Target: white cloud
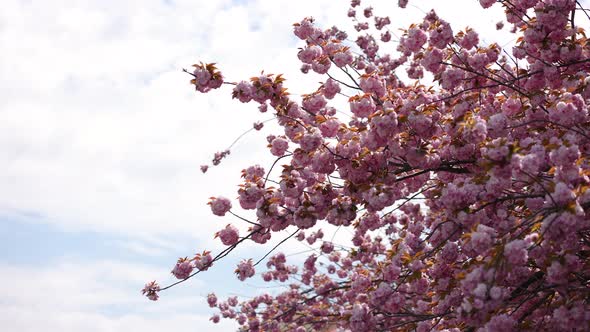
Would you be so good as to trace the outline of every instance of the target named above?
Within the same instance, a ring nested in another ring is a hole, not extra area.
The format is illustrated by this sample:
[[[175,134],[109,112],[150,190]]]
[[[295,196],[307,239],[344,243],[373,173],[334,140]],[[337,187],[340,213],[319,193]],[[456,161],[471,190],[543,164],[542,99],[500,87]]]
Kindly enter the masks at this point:
[[[232,3],[228,1],[155,1],[99,2],[87,0],[78,2],[7,2],[1,18],[0,44],[5,51],[0,66],[0,85],[6,90],[0,104],[0,180],[4,184],[0,190],[0,209],[4,215],[15,211],[32,211],[42,216],[41,220],[67,229],[115,232],[145,236],[160,234],[185,234],[202,239],[210,239],[212,232],[227,222],[212,216],[205,205],[209,196],[220,194],[234,197],[240,169],[255,161],[267,166],[273,161],[265,151],[264,134],[255,132],[248,135],[237,145],[223,165],[204,176],[198,170],[199,165],[209,161],[214,152],[223,149],[255,121],[270,116],[257,114],[253,105],[243,105],[231,100],[229,88],[203,95],[194,93],[188,84],[189,77],[179,70],[199,60],[217,62],[229,80],[247,78],[261,71],[286,74],[289,89],[294,93],[306,93],[315,88],[319,76],[300,74],[291,24],[306,16],[314,16],[319,25],[328,27],[334,24],[350,28],[345,5],[331,1],[282,2],[266,0]],[[414,7],[402,12],[393,3],[375,5],[377,11],[392,15],[392,28],[407,26],[412,18],[419,19],[423,14]],[[493,20],[467,20],[448,6],[441,8],[441,15],[451,21],[461,19],[475,25]],[[474,1],[466,1],[466,8],[474,12],[480,9]],[[418,5],[427,11],[436,1],[422,1]]]
[[[1,84],[11,92],[1,101],[0,126],[0,177],[4,185],[0,190],[0,211],[2,215],[15,217],[24,211],[39,216],[38,221],[49,223],[67,230],[83,230],[116,232],[152,239],[157,234],[183,234],[210,242],[213,232],[229,221],[212,216],[206,205],[209,196],[220,194],[234,198],[241,168],[252,159],[269,166],[272,160],[265,152],[263,134],[254,132],[242,139],[222,166],[204,176],[197,170],[200,164],[209,162],[213,153],[223,149],[256,120],[269,118],[257,114],[254,106],[245,106],[231,100],[227,89],[206,96],[194,93],[188,84],[189,77],[179,69],[199,60],[220,62],[229,80],[248,77],[264,69],[291,73],[290,77],[297,77],[298,67],[290,24],[305,15],[305,10],[292,4],[288,15],[278,15],[276,10],[264,9],[265,3],[232,7],[226,2],[175,2],[173,7],[161,2],[126,2],[123,7],[87,1],[73,7],[64,3],[38,4],[10,3],[0,41],[8,50],[0,64]],[[290,82],[292,92],[304,91],[302,80]],[[327,6],[336,7],[326,2],[317,7],[329,13]]]
[[[223,321],[216,325],[212,324],[207,317],[198,315],[180,314],[172,314],[165,316],[156,316],[148,317],[137,315],[127,315],[120,317],[110,317],[96,313],[84,312],[50,312],[24,311],[18,307],[5,307],[0,315],[0,321],[7,330],[25,332],[51,331],[74,332],[82,331],[93,332],[138,331],[152,332],[171,331],[201,331],[205,332],[230,331],[237,329],[231,323]],[[2,316],[10,317],[4,321]]]
[[[87,262],[71,260],[44,267],[0,266],[0,282],[5,286],[0,304],[0,322],[6,331],[95,331],[99,332],[116,331],[160,331],[164,330],[191,331],[198,327],[200,331],[231,330],[235,325],[225,322],[220,325],[215,325],[208,321],[211,313],[203,296],[199,296],[205,285],[197,280],[191,280],[190,291],[175,292],[155,303],[142,297],[139,291],[147,275],[162,274],[159,268],[118,261]]]
[[[198,250],[221,248],[218,241],[213,242],[213,232],[235,219],[212,216],[206,204],[211,195],[235,196],[241,168],[257,162],[268,168],[273,161],[265,150],[264,133],[251,132],[236,145],[228,159],[202,176],[198,165],[209,162],[214,152],[225,148],[253,122],[270,116],[257,114],[254,105],[243,105],[231,100],[229,86],[206,95],[194,93],[188,83],[190,77],[179,70],[198,61],[217,62],[227,80],[238,81],[261,72],[285,74],[290,92],[296,95],[316,90],[319,75],[301,76],[295,48],[302,45],[293,37],[291,24],[311,15],[321,27],[336,25],[353,32],[346,15],[348,1],[318,0],[292,1],[260,0],[256,1],[148,0],[120,1],[28,1],[4,0],[0,14],[0,173],[0,216],[21,220],[47,223],[69,231],[80,230],[122,234],[130,239],[118,245],[146,256],[156,257],[183,250],[187,239],[196,239],[186,255]],[[209,325],[202,300],[172,291],[158,304],[143,300],[136,289],[147,279],[167,274],[169,270],[117,261],[87,262],[72,256],[50,268],[0,266],[0,282],[7,286],[0,302],[0,324],[9,331],[103,331],[226,330],[230,327]],[[485,13],[473,0],[447,2],[414,0],[406,11],[397,8],[394,1],[373,1],[377,15],[391,15],[393,33],[419,19],[432,7],[458,31],[468,25],[476,29],[485,42],[499,41],[502,45],[512,40],[513,36],[496,32],[493,25],[502,18],[500,5]],[[286,254],[309,249],[296,241],[281,248]],[[259,257],[250,244],[232,257]],[[219,285],[203,285],[191,280],[190,285],[202,291]],[[336,242],[345,243],[350,234],[340,229]],[[124,308],[115,315],[104,308]],[[330,240],[333,229],[324,238]]]

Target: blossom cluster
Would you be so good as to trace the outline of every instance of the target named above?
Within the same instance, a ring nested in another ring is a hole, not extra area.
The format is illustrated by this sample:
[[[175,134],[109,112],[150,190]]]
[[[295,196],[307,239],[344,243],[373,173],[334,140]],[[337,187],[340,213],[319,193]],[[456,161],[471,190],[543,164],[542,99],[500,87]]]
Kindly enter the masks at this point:
[[[516,41],[512,49],[503,49],[498,43],[488,43],[471,28],[459,30],[430,10],[422,20],[404,29],[398,40],[392,40],[387,27],[393,20],[386,16],[376,16],[376,9],[353,0],[348,12],[359,35],[355,38],[337,28],[321,29],[311,17],[294,24],[294,34],[304,45],[296,55],[302,65],[302,72],[324,75],[318,88],[300,98],[288,95],[282,75],[263,74],[233,84],[232,97],[244,103],[255,103],[261,113],[272,110],[281,129],[263,142],[282,165],[275,162],[268,170],[258,165],[245,168],[237,193],[240,208],[256,213],[245,236],[231,223],[215,234],[228,249],[213,258],[209,253],[178,261],[172,273],[181,280],[201,271],[246,240],[262,245],[286,232],[313,248],[301,266],[289,264],[286,254],[277,253],[268,258],[265,271],[258,273],[264,282],[287,283],[285,290],[240,301],[233,296],[221,302],[214,293],[207,297],[208,304],[220,311],[211,320],[234,319],[244,331],[320,331],[334,327],[356,332],[380,330],[425,331],[509,331],[532,330],[563,331],[584,330],[590,320],[590,91],[590,44],[575,12],[588,12],[575,0],[546,0],[478,1],[482,7],[503,6]],[[197,91],[206,92],[220,84],[221,75],[213,65],[200,64],[194,74]],[[350,245],[340,245],[325,237],[321,227],[328,224],[349,229]],[[240,281],[256,276],[257,263],[247,258],[238,264],[235,273]],[[224,217],[232,207],[232,200],[218,195],[209,201],[213,214]],[[161,287],[152,281],[142,292],[155,301]],[[387,43],[397,43],[392,54],[382,50]],[[332,105],[338,98],[348,104],[343,110]],[[406,8],[408,1],[399,1],[399,8]],[[338,112],[349,112],[350,117],[340,117]],[[406,70],[406,81],[397,73]]]

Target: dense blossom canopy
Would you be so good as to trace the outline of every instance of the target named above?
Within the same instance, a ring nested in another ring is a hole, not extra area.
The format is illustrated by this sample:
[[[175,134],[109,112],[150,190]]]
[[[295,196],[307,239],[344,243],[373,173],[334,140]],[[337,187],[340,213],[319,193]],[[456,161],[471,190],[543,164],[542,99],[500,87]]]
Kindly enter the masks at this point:
[[[361,8],[361,0],[353,0],[348,15],[355,21],[356,40],[337,28],[321,30],[310,17],[294,25],[294,34],[305,43],[297,55],[302,64],[301,71],[322,74],[326,80],[317,89],[299,99],[288,95],[282,75],[264,74],[233,84],[233,98],[258,104],[260,112],[273,111],[283,131],[267,138],[268,149],[277,159],[273,169],[283,164],[279,179],[268,178],[270,172],[259,166],[246,167],[238,193],[240,208],[255,211],[257,219],[252,221],[248,234],[240,234],[235,226],[228,225],[216,234],[228,248],[215,256],[206,251],[193,258],[181,258],[171,272],[182,281],[207,268],[246,240],[263,244],[283,230],[292,230],[292,239],[318,244],[318,250],[306,258],[302,266],[290,265],[283,253],[272,253],[266,262],[267,270],[258,274],[267,282],[286,282],[289,290],[272,295],[266,293],[240,303],[235,296],[221,302],[211,293],[206,301],[220,312],[211,319],[234,318],[247,331],[319,331],[337,328],[353,331],[506,331],[529,330],[567,331],[588,329],[590,318],[590,44],[576,20],[590,21],[588,10],[575,0],[480,0],[481,7],[504,6],[507,24],[517,39],[512,49],[503,50],[497,43],[483,44],[477,32],[469,28],[458,31],[433,11],[402,32],[395,55],[380,53],[380,46],[392,42],[389,17],[378,17],[371,7]],[[195,90],[205,92],[221,87],[224,78],[213,64],[198,64],[192,73]],[[322,224],[349,228],[354,234],[350,249],[323,239]],[[233,213],[231,200],[218,196],[209,202],[214,215]],[[244,259],[235,270],[241,281],[255,275],[256,262]],[[329,104],[346,93],[351,118],[337,116],[337,108]],[[162,288],[152,281],[143,292],[154,301]],[[215,155],[214,166],[230,153],[225,150]],[[318,257],[327,258],[329,264],[319,264]],[[334,78],[337,71],[347,79]],[[399,0],[402,9],[408,2]]]

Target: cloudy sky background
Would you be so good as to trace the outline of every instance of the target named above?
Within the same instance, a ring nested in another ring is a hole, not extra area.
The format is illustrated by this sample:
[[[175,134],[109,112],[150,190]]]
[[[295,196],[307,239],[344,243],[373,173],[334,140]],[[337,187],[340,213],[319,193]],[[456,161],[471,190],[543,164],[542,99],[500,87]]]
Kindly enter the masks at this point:
[[[242,284],[232,274],[236,262],[243,258],[260,258],[265,250],[249,245],[235,252],[222,264],[182,285],[165,292],[157,303],[146,300],[138,293],[146,281],[156,279],[164,285],[174,281],[169,273],[177,257],[191,255],[205,249],[219,251],[223,247],[213,239],[213,233],[236,219],[213,217],[206,204],[209,196],[222,195],[235,198],[241,168],[258,163],[268,168],[273,160],[266,151],[264,138],[274,130],[271,122],[260,132],[251,132],[236,144],[230,157],[204,175],[199,170],[199,165],[209,163],[214,152],[225,149],[254,122],[267,120],[273,115],[257,113],[255,105],[244,105],[232,100],[229,86],[205,95],[195,93],[181,69],[199,61],[217,62],[228,81],[237,81],[261,73],[284,73],[292,95],[315,91],[320,76],[300,74],[296,53],[301,44],[292,34],[292,24],[310,15],[325,29],[334,25],[353,31],[346,15],[349,1],[319,0],[291,1],[264,0],[252,1],[157,0],[117,1],[112,0],[46,1],[5,0],[0,13],[0,227],[0,324],[4,331],[208,331],[231,330],[233,325],[227,322],[216,326],[207,322],[212,311],[206,306],[205,296],[213,289],[223,296],[237,294],[247,296],[263,291],[273,291],[258,278]],[[494,24],[501,19],[499,7],[484,13],[475,0],[409,2],[419,5],[402,11],[391,1],[372,1],[378,16],[390,15],[393,23],[389,28],[395,33],[433,8],[458,31],[468,25],[481,32],[484,42],[510,43],[513,37],[495,33]],[[288,254],[309,249],[297,242],[283,247]]]

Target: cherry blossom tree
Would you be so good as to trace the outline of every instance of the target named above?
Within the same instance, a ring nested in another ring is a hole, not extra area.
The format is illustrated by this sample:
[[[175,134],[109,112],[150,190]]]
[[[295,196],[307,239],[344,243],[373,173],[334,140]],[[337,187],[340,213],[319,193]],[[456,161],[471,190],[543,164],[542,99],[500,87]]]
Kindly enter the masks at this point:
[[[267,261],[243,260],[235,269],[239,280],[260,276],[264,281],[285,283],[288,290],[241,301],[234,296],[220,301],[213,292],[206,298],[209,305],[220,310],[211,320],[235,319],[244,331],[320,331],[332,328],[354,331],[509,331],[532,330],[565,331],[590,330],[590,43],[578,21],[590,22],[589,11],[575,0],[478,0],[482,7],[503,6],[507,28],[516,36],[514,46],[507,50],[495,43],[483,43],[474,29],[457,30],[432,10],[396,38],[389,26],[392,20],[353,0],[347,14],[355,23],[356,37],[335,27],[322,30],[311,17],[294,24],[294,34],[305,43],[297,54],[303,73],[314,72],[325,77],[322,84],[299,99],[289,94],[282,75],[262,74],[240,82],[228,82],[214,64],[196,64],[190,73],[195,90],[205,93],[229,84],[233,98],[243,103],[256,103],[261,112],[272,111],[282,130],[263,142],[276,159],[273,165],[247,167],[243,171],[237,199],[241,209],[255,211],[255,221],[240,216],[235,202],[221,196],[210,199],[211,211],[218,216],[230,214],[251,227],[244,235],[231,222],[215,234],[227,249],[215,254],[207,251],[178,261],[172,272],[180,281],[164,288],[149,282],[142,292],[154,301],[160,292],[208,269],[247,240],[263,245],[272,237],[283,237],[279,243],[301,240],[318,246],[301,266],[289,263],[279,247],[269,248]],[[353,234],[350,248],[325,240],[322,226],[348,228]],[[211,164],[218,165],[230,151],[217,152]],[[388,53],[381,50],[386,44],[395,45],[397,51]],[[502,20],[495,28],[505,29]],[[270,177],[272,169],[281,176]],[[399,0],[402,9],[408,1]]]

